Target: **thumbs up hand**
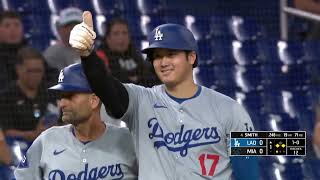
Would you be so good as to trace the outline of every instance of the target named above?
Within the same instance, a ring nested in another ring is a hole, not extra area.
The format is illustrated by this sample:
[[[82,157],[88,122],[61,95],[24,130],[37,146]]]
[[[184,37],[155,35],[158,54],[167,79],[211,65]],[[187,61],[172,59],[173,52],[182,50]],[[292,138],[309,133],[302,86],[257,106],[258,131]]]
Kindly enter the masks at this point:
[[[85,11],[84,13],[83,11],[83,22],[73,27],[72,31],[70,33],[69,43],[80,55],[85,57],[89,55],[92,51],[93,49],[94,39],[96,38],[96,34],[93,29],[93,22],[91,13],[89,11]]]

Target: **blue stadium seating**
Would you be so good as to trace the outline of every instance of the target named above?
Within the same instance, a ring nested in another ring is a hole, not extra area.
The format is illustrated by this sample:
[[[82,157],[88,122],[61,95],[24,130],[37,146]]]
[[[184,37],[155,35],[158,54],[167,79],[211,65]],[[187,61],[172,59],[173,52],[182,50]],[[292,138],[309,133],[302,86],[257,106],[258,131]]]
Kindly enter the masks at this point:
[[[161,24],[164,24],[165,22],[163,18],[156,15],[143,15],[141,21],[142,21],[141,24],[141,29],[144,35],[147,36],[149,33],[150,32],[156,27]]]
[[[317,95],[314,94],[311,89],[308,89],[304,90],[295,90],[291,91],[292,95],[293,95],[291,100],[297,112],[302,111],[314,110],[313,109],[317,102]]]
[[[205,64],[200,62],[198,65],[195,76],[198,83],[204,86],[209,87],[210,87],[215,84],[215,82],[214,69],[212,64]]]
[[[47,1],[38,1],[14,0],[7,0],[6,2],[8,7],[7,8],[18,12],[22,15],[25,15],[33,13],[45,13],[49,11],[49,6]],[[0,3],[2,8],[3,4],[4,5],[4,1]]]
[[[290,117],[290,115],[284,112],[282,113],[269,113],[261,114],[261,118],[259,122],[262,131],[297,131],[301,129],[298,122],[298,119],[294,117]],[[263,103],[265,103],[264,100]]]
[[[305,175],[308,180],[316,180],[320,179],[320,170],[319,172],[320,166],[320,160],[318,159],[307,159],[306,161],[305,159],[303,166],[302,164],[303,170],[303,171]]]
[[[141,13],[141,14],[148,15],[158,15],[163,14],[163,9],[164,11],[165,6],[164,2],[160,0],[138,0],[140,1],[136,1],[138,8]]]
[[[281,64],[283,64],[282,63],[279,58],[278,53],[278,48],[277,43],[278,45],[278,39],[268,38],[263,38],[265,39],[260,39],[256,40],[258,53],[259,55],[259,59],[264,63]]]
[[[223,16],[211,16],[210,19],[210,35],[213,39],[218,38],[224,38],[222,37],[229,38],[229,40],[232,36],[233,35],[229,32],[229,28],[227,22],[227,17]]]
[[[228,21],[230,31],[236,39],[242,41],[251,40],[255,40],[261,38],[265,35],[264,31],[261,25],[259,25],[252,19],[245,18],[238,16],[232,16]]]
[[[92,0],[92,5],[95,11],[95,13],[99,14],[110,15],[121,15],[124,11],[124,5],[122,0],[94,0],[93,2]],[[132,8],[134,7],[133,5]]]
[[[197,40],[203,40],[210,39],[210,25],[209,18],[206,16],[191,16],[194,17],[194,21],[191,25],[191,30],[195,36]]]
[[[306,131],[307,134],[312,135],[313,133],[315,122],[315,115],[314,111],[310,110],[306,110],[302,111],[299,111],[298,114],[298,122],[301,129],[302,130]]]
[[[223,38],[216,38],[211,40],[211,50],[213,63],[220,64],[235,64],[237,63],[233,57],[232,52],[232,43],[231,39]]]
[[[185,16],[183,16],[180,14],[181,15],[177,14],[165,14],[163,18],[165,22],[169,23],[173,23],[183,25],[185,25]]]
[[[233,65],[227,64],[219,64],[214,66],[213,67],[214,71],[215,85],[220,88],[227,88],[225,87],[233,88],[237,87],[235,80],[236,72],[235,67],[234,69]]]
[[[237,84],[242,90],[242,91],[246,92],[260,90],[262,89],[261,78],[260,70],[259,69],[259,65],[249,65],[247,66],[236,66],[236,80]]]
[[[291,65],[286,65],[282,66],[283,84],[284,85],[283,88],[286,89],[302,89],[306,86],[308,86],[311,82],[310,83],[310,79],[304,65],[298,64],[293,64]]]
[[[260,63],[258,51],[256,44],[254,41],[245,41],[243,42],[235,40],[232,42],[233,56],[235,60],[236,60],[239,65],[252,65]]]
[[[212,56],[211,41],[206,39],[202,39],[197,41],[198,45],[199,52],[199,56],[198,60],[202,62],[205,62],[212,61]]]
[[[303,42],[303,45],[304,55],[303,59],[307,61],[310,59],[315,59],[319,60],[320,56],[320,50],[319,52],[320,46],[320,41],[319,41],[313,40],[315,41],[307,41]]]
[[[260,130],[260,122],[259,122],[262,117],[261,116],[261,110],[263,106],[263,102],[261,96],[261,92],[257,91],[253,91],[249,92],[238,92],[238,98],[240,99],[241,103],[246,109],[249,113],[254,124],[256,129]]]
[[[77,1],[71,0],[54,0],[50,1],[47,1],[53,3],[48,6],[50,7],[51,5],[50,11],[51,9],[52,13],[57,13],[57,14],[63,9],[69,7],[76,7],[82,10],[87,10],[92,12],[93,13],[95,12],[93,6],[89,1],[85,0],[75,0]]]
[[[302,165],[303,161],[302,159],[292,158],[290,158],[282,156],[281,159],[282,162],[280,162],[280,158],[278,159],[273,157],[267,156],[269,157],[261,157],[259,163],[262,168],[260,169],[261,173],[261,179],[264,180],[274,180],[278,179],[285,180],[300,180],[304,179],[304,173]]]
[[[283,105],[284,100],[283,98],[282,91],[276,90],[266,90],[262,92],[261,91],[261,96],[264,103],[263,112],[268,113],[284,113],[286,112]]]
[[[262,64],[260,65],[261,77],[261,83],[264,89],[280,89],[282,88],[283,76],[281,70],[281,64],[277,64],[270,63],[266,64]]]
[[[301,64],[302,62],[302,56],[304,55],[303,48],[301,42],[297,41],[278,41],[277,45],[278,49],[279,59],[284,63],[282,64],[290,65],[297,64]]]

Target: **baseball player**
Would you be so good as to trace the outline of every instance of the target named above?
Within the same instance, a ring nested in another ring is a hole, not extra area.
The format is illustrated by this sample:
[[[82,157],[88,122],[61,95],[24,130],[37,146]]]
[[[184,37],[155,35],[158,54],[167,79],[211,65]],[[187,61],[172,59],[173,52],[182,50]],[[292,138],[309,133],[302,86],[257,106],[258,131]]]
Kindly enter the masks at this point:
[[[61,98],[59,104],[63,114],[62,121],[70,125],[57,127],[53,127],[45,131],[36,139],[27,152],[27,154],[22,160],[19,166],[14,173],[17,180],[68,180],[75,179],[79,180],[116,179],[137,179],[137,169],[135,152],[131,134],[127,129],[108,125],[103,122],[100,117],[100,112],[101,101],[91,90],[82,69],[82,65],[78,63],[64,68],[60,73],[57,85],[51,87],[50,90],[58,91]]]
[[[141,51],[147,54],[148,60],[152,62],[156,73],[163,84],[152,88],[147,88],[132,84],[122,84],[110,75],[101,62],[97,60],[95,53],[91,53],[94,44],[95,34],[93,28],[91,12],[86,11],[83,15],[83,22],[75,26],[71,32],[69,42],[81,55],[85,73],[93,90],[106,106],[107,112],[116,118],[120,118],[126,122],[134,137],[134,141],[139,163],[139,180],[146,180],[154,179],[161,180],[187,180],[208,179],[223,180],[230,179],[232,174],[228,149],[228,138],[230,131],[242,131],[253,130],[253,126],[249,116],[242,106],[230,98],[212,90],[194,83],[192,72],[197,63],[199,54],[196,42],[192,33],[183,26],[175,24],[165,24],[157,27],[148,35],[149,46]]]

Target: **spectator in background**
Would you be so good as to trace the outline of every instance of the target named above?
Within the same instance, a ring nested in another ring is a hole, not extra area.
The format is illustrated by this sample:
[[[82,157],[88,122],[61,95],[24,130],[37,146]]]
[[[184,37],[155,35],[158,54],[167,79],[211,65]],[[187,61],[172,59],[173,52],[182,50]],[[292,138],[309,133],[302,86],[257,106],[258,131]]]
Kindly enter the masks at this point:
[[[17,80],[12,82],[6,90],[0,94],[0,123],[7,137],[18,137],[28,141],[33,141],[47,126],[51,125],[50,122],[46,122],[45,115],[50,114],[56,114],[57,118],[59,111],[56,105],[56,101],[55,97],[49,98],[46,89],[45,82],[43,81],[45,69],[43,56],[35,49],[27,47],[19,49],[16,67]]]
[[[158,82],[151,65],[149,62],[143,60],[142,55],[138,52],[130,38],[129,26],[126,20],[119,18],[114,18],[107,22],[106,27],[105,35],[102,41],[102,45],[96,52],[99,58],[103,60],[108,69],[111,71],[112,75],[124,83],[132,83],[147,86],[152,86]]]
[[[7,143],[6,142],[5,136],[1,128],[0,130],[0,150],[1,148],[0,155],[0,164],[9,165],[12,161],[12,154],[10,149]]]
[[[20,48],[26,45],[26,42],[24,38],[24,34],[22,21],[20,16],[17,12],[11,11],[4,11],[0,13],[0,73],[1,71],[0,80],[1,84],[0,89],[4,89],[10,82],[16,79],[14,67],[17,59],[16,54]]]
[[[320,0],[294,0],[294,7],[298,9],[299,9],[313,13],[320,15]],[[312,28],[311,26],[310,32],[308,32],[306,39],[312,40],[313,39],[320,39],[320,23],[315,21],[312,22]]]
[[[10,166],[14,161],[14,155],[12,151],[11,152],[11,148],[7,142],[7,140],[5,137],[3,130],[0,127],[0,179],[6,180],[13,179],[14,179],[14,175],[11,167]]]
[[[74,49],[70,47],[69,42],[69,38],[70,32],[75,25],[81,22],[82,22],[82,12],[80,9],[73,7],[68,7],[70,8],[63,9],[60,13],[59,18],[56,24],[57,30],[59,37],[59,41],[55,44],[47,48],[44,53],[44,56],[49,66],[55,68],[59,70],[71,64],[78,62],[80,62],[80,57],[78,54]]]

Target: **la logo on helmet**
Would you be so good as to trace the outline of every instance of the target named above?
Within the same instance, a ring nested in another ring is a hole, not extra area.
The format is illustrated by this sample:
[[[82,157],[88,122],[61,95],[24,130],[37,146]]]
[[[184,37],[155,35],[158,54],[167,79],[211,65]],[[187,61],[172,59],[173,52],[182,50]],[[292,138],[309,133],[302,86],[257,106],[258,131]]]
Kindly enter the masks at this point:
[[[156,41],[161,40],[162,40],[163,34],[160,30],[161,29],[157,28],[155,33],[154,37]]]
[[[59,83],[63,82],[64,76],[63,70],[61,70],[58,78],[58,83]]]

